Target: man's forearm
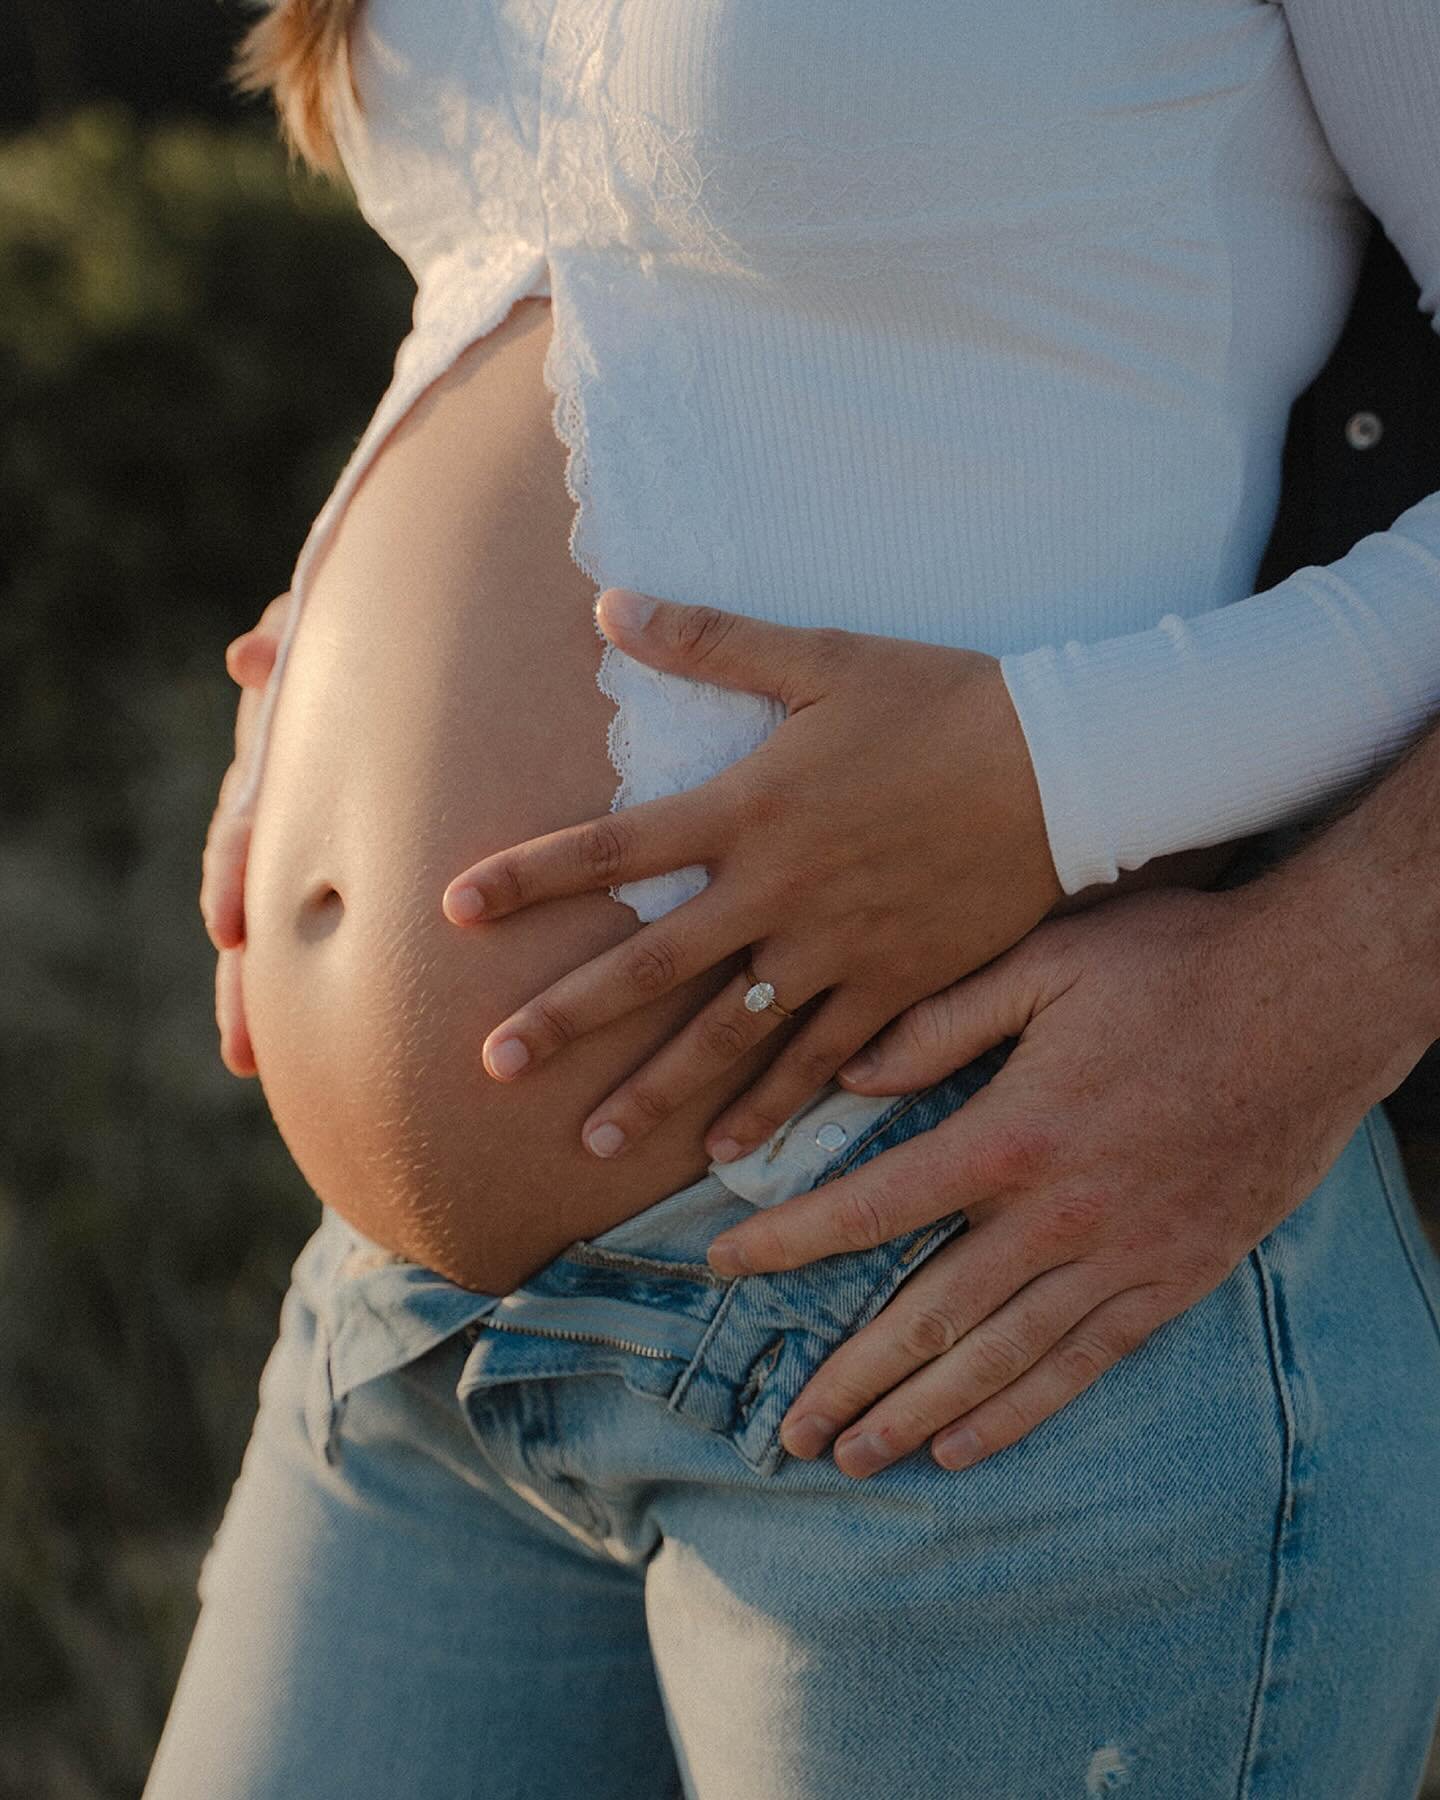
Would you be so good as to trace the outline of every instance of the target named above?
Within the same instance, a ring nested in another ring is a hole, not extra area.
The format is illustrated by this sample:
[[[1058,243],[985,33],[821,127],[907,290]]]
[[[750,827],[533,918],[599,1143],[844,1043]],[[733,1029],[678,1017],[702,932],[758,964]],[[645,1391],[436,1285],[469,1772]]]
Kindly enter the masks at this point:
[[[1440,722],[1433,722],[1380,776],[1354,793],[1287,858],[1236,894],[1291,947],[1281,966],[1303,979],[1308,958],[1316,958],[1317,991],[1327,994],[1340,1029],[1357,1033],[1357,1047],[1387,1049],[1389,1093],[1440,1034]]]

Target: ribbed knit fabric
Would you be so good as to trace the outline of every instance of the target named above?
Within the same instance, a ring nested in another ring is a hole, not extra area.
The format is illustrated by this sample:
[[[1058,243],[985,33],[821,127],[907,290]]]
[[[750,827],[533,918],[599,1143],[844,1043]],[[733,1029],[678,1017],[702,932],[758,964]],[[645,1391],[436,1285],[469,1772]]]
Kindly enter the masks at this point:
[[[254,802],[268,727],[311,566],[370,459],[415,397],[524,293],[551,294],[553,332],[546,370],[577,510],[570,550],[593,581],[800,625],[831,624],[996,654],[1033,758],[1056,870],[1068,893],[1165,853],[1304,818],[1377,765],[1440,708],[1440,495],[1431,496],[1326,568],[1310,567],[1256,596],[1251,585],[1274,520],[1289,408],[1331,353],[1350,307],[1372,211],[1406,258],[1432,321],[1440,304],[1440,6],[1433,0],[1006,0],[900,0],[884,10],[852,0],[367,0],[352,45],[361,113],[338,91],[340,146],[363,212],[416,276],[415,316],[386,393],[300,552],[290,618],[240,806]],[[618,706],[611,737],[620,806],[695,785],[753,748],[782,717],[776,703],[653,672],[610,649],[599,679]],[[617,889],[644,919],[656,917],[704,884],[696,869]]]

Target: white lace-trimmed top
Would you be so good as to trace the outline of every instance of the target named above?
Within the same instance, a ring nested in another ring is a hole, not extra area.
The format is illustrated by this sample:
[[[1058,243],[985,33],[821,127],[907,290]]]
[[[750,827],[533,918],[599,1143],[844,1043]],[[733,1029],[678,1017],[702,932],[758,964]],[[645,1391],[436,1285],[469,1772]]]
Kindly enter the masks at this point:
[[[1431,495],[1330,565],[1306,567],[1259,595],[1251,586],[1274,520],[1289,407],[1326,361],[1348,314],[1372,211],[1405,258],[1432,321],[1440,304],[1440,4],[1427,0],[1121,0],[762,0],[366,0],[351,44],[361,114],[337,82],[339,147],[365,217],[410,266],[418,293],[390,384],[299,553],[288,622],[239,806],[249,806],[309,569],[380,442],[423,389],[524,294],[551,294],[552,336],[545,368],[577,509],[570,550],[593,581],[806,626],[826,623],[997,654],[1034,761],[1055,868],[1068,893],[1156,857],[1302,818],[1374,769],[1440,707],[1440,494]],[[753,748],[782,716],[776,703],[651,671],[611,648],[599,679],[618,707],[610,737],[620,806],[695,785]],[[617,890],[647,920],[698,891],[695,868]]]

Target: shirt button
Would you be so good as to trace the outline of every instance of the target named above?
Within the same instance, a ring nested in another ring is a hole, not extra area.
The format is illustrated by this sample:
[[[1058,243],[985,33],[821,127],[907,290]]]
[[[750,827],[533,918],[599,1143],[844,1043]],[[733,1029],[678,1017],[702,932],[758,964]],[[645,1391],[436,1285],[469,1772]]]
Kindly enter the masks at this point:
[[[818,1147],[827,1153],[836,1151],[843,1147],[848,1140],[848,1132],[838,1122],[830,1121],[821,1125],[815,1135],[815,1141]]]
[[[1345,434],[1347,441],[1352,448],[1363,451],[1372,448],[1379,440],[1383,432],[1383,423],[1374,411],[1363,410],[1354,413],[1346,423]]]

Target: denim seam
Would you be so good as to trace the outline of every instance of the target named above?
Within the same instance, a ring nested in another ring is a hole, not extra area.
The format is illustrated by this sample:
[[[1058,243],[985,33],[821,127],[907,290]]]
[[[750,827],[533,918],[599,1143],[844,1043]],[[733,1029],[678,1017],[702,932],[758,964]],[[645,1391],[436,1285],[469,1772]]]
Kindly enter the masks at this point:
[[[307,1433],[312,1450],[324,1465],[336,1463],[335,1438],[341,1401],[336,1395],[331,1357],[331,1336],[318,1316],[313,1313],[315,1328],[303,1404]],[[324,1383],[319,1405],[315,1404],[315,1385],[318,1377]]]
[[[1427,1310],[1438,1341],[1440,1341],[1440,1317],[1437,1313],[1428,1284],[1422,1276],[1410,1243],[1409,1233],[1400,1216],[1401,1201],[1394,1188],[1384,1157],[1381,1153],[1372,1113],[1368,1111],[1363,1122],[1371,1157],[1380,1180],[1395,1231],[1415,1283]]]
[[[723,1325],[733,1305],[741,1283],[748,1277],[728,1277],[726,1290],[689,1363],[668,1396],[667,1405],[671,1411],[678,1411],[690,1386],[700,1369],[714,1338]],[[902,1096],[863,1133],[841,1161],[802,1192],[811,1192],[849,1169],[863,1148],[873,1141],[877,1133],[918,1103],[926,1090],[917,1090],[911,1094]],[[771,1444],[778,1435],[778,1423]],[[867,1295],[865,1305],[871,1296]]]
[[[579,1523],[582,1530],[588,1530],[599,1551],[610,1529],[610,1521],[601,1517],[589,1494],[573,1476],[557,1466],[549,1465],[543,1472],[564,1487],[573,1497],[583,1516]],[[546,1425],[543,1441],[554,1444],[559,1440],[553,1383],[541,1383]],[[522,1455],[538,1474],[541,1466],[529,1457],[522,1446]]]
[[[682,1370],[666,1401],[669,1410],[678,1412],[690,1385],[698,1374],[712,1342],[732,1308],[743,1277],[729,1278],[728,1285],[689,1362]]]
[[[560,1254],[560,1259],[583,1266],[642,1271],[660,1276],[703,1282],[717,1288],[723,1288],[728,1282],[706,1263],[670,1262],[629,1252],[604,1250],[596,1247],[591,1240],[578,1240]]]
[[[766,1382],[777,1364],[786,1342],[786,1334],[782,1332],[767,1345],[753,1361],[745,1380],[736,1396],[735,1421],[742,1426],[754,1409],[760,1398]]]
[[[860,1154],[880,1135],[910,1111],[932,1090],[918,1089],[898,1099],[894,1105],[877,1118],[836,1165],[825,1173],[808,1191],[813,1191],[851,1170]],[[888,1261],[852,1314],[852,1323],[822,1361],[826,1360],[855,1331],[853,1320],[864,1316],[877,1296],[900,1269],[906,1278],[914,1265],[900,1259]],[[779,1439],[787,1409],[783,1408],[759,1450],[757,1460],[760,1467],[777,1454],[785,1454],[779,1447]],[[746,1411],[747,1420],[758,1404],[763,1390],[763,1382],[751,1399]],[[937,1227],[932,1225],[926,1234],[933,1238]],[[916,1248],[920,1248],[926,1240],[922,1238]]]
[[[873,1302],[896,1273],[900,1272],[902,1283],[920,1263],[910,1263],[900,1260],[889,1263],[856,1308],[850,1324],[843,1335],[822,1360],[827,1360],[830,1355],[856,1331],[854,1320],[864,1318]],[[782,1410],[761,1448],[759,1458],[762,1463],[772,1455],[779,1443],[780,1432],[789,1408]],[[938,1227],[931,1226],[915,1248],[921,1248],[926,1240],[935,1237]],[[955,1236],[962,1235],[967,1222],[962,1219],[955,1219]],[[758,1392],[751,1406],[758,1402],[759,1396]],[[928,1255],[921,1261],[929,1261]],[[865,1323],[873,1322],[866,1317]]]
[[[1266,1695],[1272,1677],[1276,1624],[1285,1600],[1286,1547],[1295,1507],[1294,1467],[1298,1440],[1294,1403],[1285,1374],[1278,1293],[1261,1244],[1251,1251],[1249,1259],[1256,1276],[1274,1396],[1283,1428],[1279,1498],[1271,1549],[1271,1577],[1250,1718],[1236,1788],[1236,1800],[1255,1800],[1252,1779]]]

